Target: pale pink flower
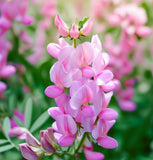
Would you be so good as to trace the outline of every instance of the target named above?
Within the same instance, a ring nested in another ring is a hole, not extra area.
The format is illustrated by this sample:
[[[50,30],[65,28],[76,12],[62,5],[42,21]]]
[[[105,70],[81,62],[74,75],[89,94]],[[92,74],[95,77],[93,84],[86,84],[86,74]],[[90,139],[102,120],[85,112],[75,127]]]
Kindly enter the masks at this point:
[[[60,146],[65,147],[72,145],[72,143],[73,143],[75,139],[75,135],[77,131],[77,127],[75,122],[71,116],[67,114],[63,115],[59,115],[56,119],[56,123],[55,121],[52,126],[54,130],[54,135],[56,140]]]

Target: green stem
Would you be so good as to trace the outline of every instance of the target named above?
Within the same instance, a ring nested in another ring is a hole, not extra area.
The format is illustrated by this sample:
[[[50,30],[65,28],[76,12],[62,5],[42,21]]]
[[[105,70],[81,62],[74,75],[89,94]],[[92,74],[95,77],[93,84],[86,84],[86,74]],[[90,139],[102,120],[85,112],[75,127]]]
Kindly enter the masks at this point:
[[[76,39],[74,39],[74,48],[76,48]]]
[[[0,122],[0,126],[1,130],[10,144],[17,150],[19,151],[19,149],[11,140],[5,133],[1,123]]]
[[[85,132],[78,146],[74,152],[74,155],[78,152],[84,141],[87,134],[86,132]]]

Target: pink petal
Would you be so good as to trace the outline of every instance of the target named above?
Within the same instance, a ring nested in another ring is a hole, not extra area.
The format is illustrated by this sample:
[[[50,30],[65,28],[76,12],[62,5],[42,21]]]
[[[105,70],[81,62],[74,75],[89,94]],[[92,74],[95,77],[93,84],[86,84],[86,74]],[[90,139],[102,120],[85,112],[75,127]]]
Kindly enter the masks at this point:
[[[62,147],[67,147],[72,145],[75,139],[75,135],[66,135],[64,136],[63,136],[59,139],[58,144]]]
[[[33,17],[29,16],[26,15],[22,20],[22,23],[25,25],[31,25],[34,21]]]
[[[76,58],[79,62],[80,67],[81,66],[89,64],[93,61],[94,53],[93,47],[92,47],[91,43],[86,42],[82,44],[79,44],[76,49],[77,53],[76,54]]]
[[[113,73],[109,70],[104,70],[101,74],[97,76],[97,84],[99,85],[103,85],[107,83],[113,79]]]
[[[113,92],[109,92],[104,94],[105,100],[104,104],[103,105],[103,109],[105,109],[108,105],[110,101],[113,94]]]
[[[75,134],[77,130],[77,127],[75,122],[70,115],[59,115],[56,119],[57,127],[59,131],[63,134]]]
[[[52,107],[48,109],[48,112],[51,117],[55,119],[56,119],[57,116],[63,114],[63,113],[60,109],[59,107]]]
[[[102,49],[102,47],[101,42],[97,34],[95,35],[93,35],[92,38],[91,42],[94,48],[97,48],[100,52]]]
[[[72,97],[70,101],[70,104],[73,109],[79,109],[83,103],[85,103],[90,102],[91,98],[92,100],[93,94],[91,90],[88,86],[84,85],[77,90],[77,91]]]
[[[64,89],[55,85],[51,85],[53,86],[48,86],[45,90],[46,97],[47,96],[51,98],[56,98],[56,97],[61,95],[63,93]]]
[[[26,141],[29,146],[38,147],[40,147],[40,143],[34,136],[33,137],[31,133],[27,132],[26,135]]]
[[[64,113],[66,105],[69,101],[70,99],[70,95],[66,94],[61,94],[61,95],[55,98],[55,101],[57,105],[63,113]]]
[[[109,108],[104,109],[100,114],[99,117],[106,120],[113,120],[117,118],[118,117],[118,113],[114,110]]]
[[[140,26],[142,27],[137,28],[136,33],[141,37],[146,37],[152,34],[150,33],[152,32],[150,28],[145,26]]]
[[[21,151],[22,155],[25,159],[32,160],[37,160],[39,157],[33,152],[32,151],[28,146],[27,143],[21,143],[23,144],[19,144],[19,147]]]
[[[87,78],[95,77],[94,76],[95,74],[92,68],[88,66],[86,66],[81,69],[82,71],[82,75]]]
[[[96,152],[86,149],[84,149],[84,153],[87,160],[103,160],[104,159],[104,155],[102,153]]]
[[[95,111],[95,115],[97,115],[101,112],[103,108],[102,108],[104,104],[105,100],[105,99],[103,91],[99,90],[97,94],[95,94],[93,101]]]
[[[92,105],[87,105],[83,106],[82,110],[82,114],[86,117],[93,117],[95,115],[94,112],[94,106]]]
[[[16,68],[14,66],[10,65],[7,65],[5,66],[1,69],[0,74],[2,77],[9,77],[15,73],[16,72]]]
[[[58,58],[58,55],[60,51],[61,47],[58,45],[54,43],[51,43],[47,45],[47,50],[49,54],[55,58]]]
[[[98,144],[103,147],[108,149],[112,149],[118,147],[118,144],[116,140],[111,137],[107,136],[103,136],[105,137],[101,137],[97,139]]]
[[[120,108],[126,111],[134,111],[136,108],[136,104],[133,102],[129,100],[119,100],[119,104]]]
[[[1,92],[5,91],[7,87],[5,83],[1,81],[0,82],[0,92]]]
[[[93,23],[93,22],[90,18],[83,26],[83,28],[79,31],[83,33],[83,35],[87,36],[88,35],[89,35],[92,29]]]
[[[72,25],[72,27],[70,33],[71,38],[74,38],[75,39],[79,37],[79,33],[78,28],[74,22]]]

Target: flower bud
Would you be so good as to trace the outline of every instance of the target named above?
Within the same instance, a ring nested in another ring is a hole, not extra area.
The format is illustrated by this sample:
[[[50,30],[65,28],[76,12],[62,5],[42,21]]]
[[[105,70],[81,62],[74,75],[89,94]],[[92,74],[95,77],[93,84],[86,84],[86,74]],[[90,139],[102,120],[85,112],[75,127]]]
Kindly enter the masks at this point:
[[[41,141],[41,145],[43,149],[44,150],[49,153],[51,153],[56,150],[57,150],[58,147],[53,134],[53,128],[49,127],[51,128],[47,128],[47,130],[41,131],[40,134]]]
[[[90,34],[91,30],[92,30],[93,22],[90,18],[83,26],[84,27],[80,30],[81,34],[82,35],[86,36]]]
[[[79,37],[79,33],[78,28],[74,22],[72,25],[72,27],[70,33],[70,37],[76,39]]]
[[[59,30],[60,36],[65,37],[67,37],[69,33],[69,28],[65,22],[60,18],[58,14],[57,14],[55,18],[55,27]]]
[[[19,144],[19,147],[21,151],[23,157],[28,160],[36,160],[41,157],[42,157],[43,152],[42,151],[40,148],[31,147],[26,143],[22,143],[24,144]]]

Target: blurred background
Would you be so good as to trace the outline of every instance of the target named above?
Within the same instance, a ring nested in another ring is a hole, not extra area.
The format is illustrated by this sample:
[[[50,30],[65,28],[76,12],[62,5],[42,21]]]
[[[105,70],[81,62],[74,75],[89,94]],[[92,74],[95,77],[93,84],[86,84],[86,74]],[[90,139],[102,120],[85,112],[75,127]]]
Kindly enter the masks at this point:
[[[121,83],[120,89],[116,91],[108,107],[115,109],[119,115],[115,124],[108,134],[116,139],[119,144],[118,148],[111,150],[105,149],[95,144],[94,151],[102,152],[105,156],[105,160],[153,160],[153,44],[153,0],[62,0],[1,0],[0,3],[0,128],[0,147],[7,145],[8,142],[1,141],[6,138],[3,132],[3,121],[5,117],[9,117],[11,121],[15,114],[14,110],[18,110],[21,114],[28,112],[26,108],[28,102],[32,100],[32,110],[29,111],[30,121],[27,127],[31,130],[34,136],[38,138],[40,130],[50,127],[54,120],[46,114],[46,110],[52,106],[56,106],[54,100],[47,97],[44,93],[45,88],[53,83],[50,81],[49,72],[51,67],[56,60],[48,54],[46,48],[48,43],[58,43],[59,34],[54,25],[54,19],[57,12],[63,20],[71,27],[72,23],[77,20],[81,20],[85,17],[91,17],[93,21],[93,26],[92,33],[87,37],[83,37],[77,41],[78,44],[87,41],[91,41],[92,35],[97,34],[101,40],[104,51],[110,54],[110,65],[107,67],[112,70],[115,78],[119,79]],[[0,152],[0,160],[19,160],[23,159],[20,152],[13,148],[11,150],[3,148]],[[39,118],[41,114],[46,119],[39,125],[35,127],[36,122]],[[23,143],[23,140],[20,140],[16,137],[12,137],[11,141],[16,144]],[[22,126],[24,122],[16,118],[17,124]],[[83,153],[80,153],[80,160],[85,160]],[[71,43],[69,38],[66,38],[66,41]]]

